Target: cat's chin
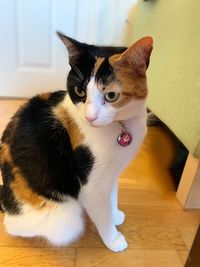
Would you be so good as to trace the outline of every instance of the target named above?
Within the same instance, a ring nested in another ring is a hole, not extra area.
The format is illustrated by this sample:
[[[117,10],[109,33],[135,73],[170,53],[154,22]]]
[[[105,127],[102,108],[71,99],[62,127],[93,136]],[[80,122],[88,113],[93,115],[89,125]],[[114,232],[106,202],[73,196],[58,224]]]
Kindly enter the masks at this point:
[[[103,127],[110,125],[113,121],[105,121],[107,122],[103,121],[102,122],[100,121],[96,121],[89,123],[91,127],[96,127],[94,128]]]
[[[91,123],[90,126],[96,128],[104,127],[109,125],[112,123],[105,123],[107,124],[103,123],[98,124],[100,123]]]

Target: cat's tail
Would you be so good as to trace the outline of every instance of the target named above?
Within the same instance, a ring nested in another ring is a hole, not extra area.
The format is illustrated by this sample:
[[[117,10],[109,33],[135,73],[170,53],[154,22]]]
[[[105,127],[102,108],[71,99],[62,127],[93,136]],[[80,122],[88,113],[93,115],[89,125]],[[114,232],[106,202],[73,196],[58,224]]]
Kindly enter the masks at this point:
[[[2,194],[3,190],[3,185],[0,185],[0,212],[3,212],[2,204],[2,200],[3,196],[2,198],[3,192]]]

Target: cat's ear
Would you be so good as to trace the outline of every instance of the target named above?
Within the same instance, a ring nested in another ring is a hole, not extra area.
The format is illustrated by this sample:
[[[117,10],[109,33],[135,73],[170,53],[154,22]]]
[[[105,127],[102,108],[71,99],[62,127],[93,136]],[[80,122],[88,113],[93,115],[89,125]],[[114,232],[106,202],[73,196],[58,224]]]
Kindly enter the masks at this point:
[[[129,65],[133,67],[138,74],[142,77],[145,76],[146,71],[148,67],[150,59],[150,57],[153,47],[153,41],[152,37],[144,37],[138,41],[126,50],[121,56],[120,62],[123,64],[124,63]]]
[[[57,34],[66,47],[68,51],[69,58],[69,62],[70,64],[74,64],[82,53],[84,52],[81,43],[71,38],[66,36],[59,32],[57,32]]]

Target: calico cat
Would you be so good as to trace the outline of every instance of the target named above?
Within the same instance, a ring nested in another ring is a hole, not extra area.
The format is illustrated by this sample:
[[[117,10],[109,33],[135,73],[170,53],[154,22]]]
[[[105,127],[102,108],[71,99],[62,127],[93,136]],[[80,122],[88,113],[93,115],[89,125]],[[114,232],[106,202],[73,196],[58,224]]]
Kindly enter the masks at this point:
[[[31,99],[18,110],[7,126],[2,137],[0,151],[0,164],[3,180],[3,185],[0,192],[2,209],[5,213],[4,220],[5,227],[8,233],[14,236],[31,237],[39,236],[43,237],[56,246],[68,245],[79,237],[84,229],[83,211],[86,211],[96,227],[104,243],[110,250],[117,252],[126,249],[128,245],[123,235],[117,230],[116,226],[124,222],[125,214],[118,209],[117,192],[117,181],[121,172],[135,155],[146,133],[146,108],[145,104],[147,93],[146,73],[152,48],[153,42],[151,37],[146,37],[140,40],[127,49],[123,47],[101,47],[81,43],[58,32],[60,38],[68,50],[70,69],[67,80],[67,91],[61,91],[39,95]]]

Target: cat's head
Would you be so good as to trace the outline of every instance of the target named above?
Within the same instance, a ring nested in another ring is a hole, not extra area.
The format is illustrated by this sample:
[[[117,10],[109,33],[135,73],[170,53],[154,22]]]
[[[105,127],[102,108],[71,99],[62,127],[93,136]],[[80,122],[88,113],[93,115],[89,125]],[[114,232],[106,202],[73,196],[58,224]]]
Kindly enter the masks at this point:
[[[100,126],[107,125],[115,121],[123,121],[139,115],[142,108],[144,111],[144,105],[147,94],[146,73],[146,69],[148,68],[149,60],[153,45],[153,41],[151,37],[146,37],[140,40],[128,48],[124,47],[109,47],[95,46],[81,43],[58,32],[60,38],[68,49],[69,61],[71,68],[67,81],[67,89],[72,102],[75,104],[80,115],[85,121],[93,126]]]

